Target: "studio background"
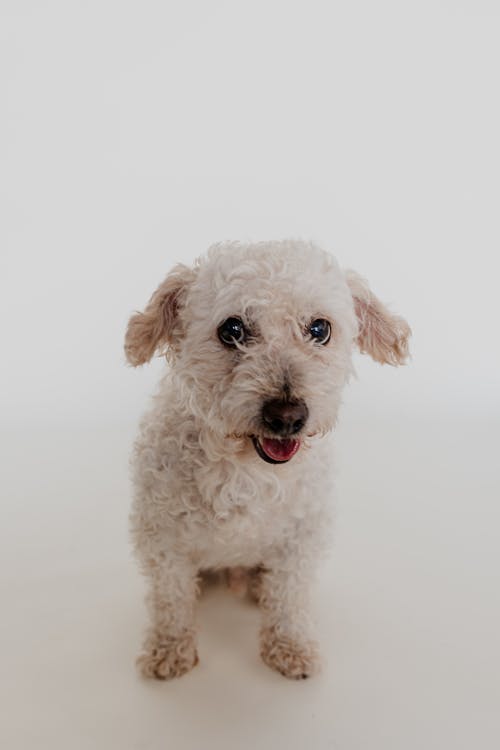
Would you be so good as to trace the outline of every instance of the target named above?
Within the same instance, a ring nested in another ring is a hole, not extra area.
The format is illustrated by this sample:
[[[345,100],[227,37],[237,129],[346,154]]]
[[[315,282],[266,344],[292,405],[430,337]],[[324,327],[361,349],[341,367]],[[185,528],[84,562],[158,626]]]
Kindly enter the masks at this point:
[[[0,374],[2,673],[2,745],[12,748],[306,747],[351,749],[494,748],[499,743],[498,440],[500,421],[498,318],[500,159],[499,53],[500,12],[495,1],[375,2],[199,2],[4,2],[0,6],[0,192],[0,308],[2,359]],[[290,684],[267,671],[257,658],[257,612],[219,590],[200,604],[201,664],[191,675],[168,685],[142,683],[132,667],[145,621],[141,583],[131,560],[126,534],[129,492],[127,459],[138,420],[165,365],[161,359],[137,371],[125,365],[122,340],[129,315],[141,307],[175,262],[190,263],[215,240],[311,238],[367,278],[376,294],[410,322],[412,361],[404,368],[381,367],[356,354],[357,378],[346,389],[337,438],[338,491],[336,543],[318,584],[316,611],[325,660],[323,675],[303,685]]]

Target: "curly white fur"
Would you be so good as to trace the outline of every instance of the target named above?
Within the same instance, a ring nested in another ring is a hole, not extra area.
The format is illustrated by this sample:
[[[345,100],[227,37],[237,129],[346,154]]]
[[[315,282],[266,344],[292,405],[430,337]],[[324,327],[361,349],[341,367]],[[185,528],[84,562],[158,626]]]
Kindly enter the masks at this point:
[[[261,653],[265,662],[290,678],[312,675],[319,663],[309,617],[308,596],[311,579],[327,543],[332,503],[330,432],[335,425],[342,389],[350,374],[353,342],[380,362],[402,363],[407,355],[408,324],[389,313],[354,272],[343,273],[332,256],[311,244],[295,241],[251,244],[227,243],[215,246],[191,268],[177,266],[155,292],[144,312],[131,317],[126,338],[126,355],[134,366],[148,361],[155,351],[166,353],[170,365],[151,408],[143,420],[133,459],[134,500],[131,519],[134,547],[149,584],[150,625],[140,663],[144,674],[165,679],[180,675],[196,664],[195,608],[200,572],[236,568],[235,581],[244,569],[253,577],[262,614]],[[263,403],[284,398],[307,404],[308,418],[299,435],[301,449],[286,464],[271,465],[256,453],[252,439],[270,437],[262,418]],[[240,318],[249,334],[248,342],[228,349],[216,335],[219,324],[230,317]],[[315,319],[327,319],[332,325],[332,339],[325,347],[307,336],[307,326]]]

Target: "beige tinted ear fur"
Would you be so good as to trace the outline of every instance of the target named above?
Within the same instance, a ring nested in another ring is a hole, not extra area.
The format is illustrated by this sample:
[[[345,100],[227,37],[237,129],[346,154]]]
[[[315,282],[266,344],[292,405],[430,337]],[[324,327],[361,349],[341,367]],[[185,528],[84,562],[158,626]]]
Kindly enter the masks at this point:
[[[125,353],[130,364],[137,366],[149,361],[156,351],[163,352],[173,340],[178,319],[178,313],[188,286],[196,275],[196,271],[182,264],[177,264],[153,294],[144,312],[135,314],[130,318],[125,338]]]
[[[359,327],[356,341],[362,353],[368,353],[374,360],[383,364],[398,365],[404,364],[409,355],[408,346],[408,340],[411,334],[411,329],[403,318],[392,314],[371,291],[366,281],[354,271],[349,270],[345,273],[347,282],[352,294]]]

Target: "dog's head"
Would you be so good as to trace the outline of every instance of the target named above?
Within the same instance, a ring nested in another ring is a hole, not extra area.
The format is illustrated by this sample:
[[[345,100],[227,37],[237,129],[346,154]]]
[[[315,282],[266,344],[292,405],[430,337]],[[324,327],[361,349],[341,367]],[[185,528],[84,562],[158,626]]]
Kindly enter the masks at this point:
[[[149,361],[155,352],[167,354],[184,406],[220,435],[249,439],[262,460],[273,464],[289,462],[308,436],[325,433],[334,427],[342,388],[352,371],[351,354],[354,343],[379,362],[395,365],[405,362],[410,329],[404,320],[390,313],[355,272],[342,272],[332,256],[308,243],[293,241],[250,244],[227,243],[215,246],[191,268],[178,264],[154,293],[144,312],[133,315],[128,326],[124,351],[130,363],[136,366]]]

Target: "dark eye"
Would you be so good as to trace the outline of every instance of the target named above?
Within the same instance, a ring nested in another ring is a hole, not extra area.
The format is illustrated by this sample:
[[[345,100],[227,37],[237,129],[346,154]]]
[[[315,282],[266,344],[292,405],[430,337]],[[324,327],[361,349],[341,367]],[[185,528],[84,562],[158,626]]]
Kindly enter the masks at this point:
[[[230,317],[219,326],[217,330],[218,336],[221,342],[225,345],[234,347],[237,343],[241,344],[245,341],[247,333],[244,325],[240,318]]]
[[[310,324],[308,328],[308,332],[315,343],[325,345],[329,342],[331,335],[331,325],[328,320],[324,319],[316,319]]]

